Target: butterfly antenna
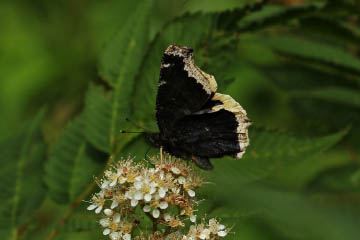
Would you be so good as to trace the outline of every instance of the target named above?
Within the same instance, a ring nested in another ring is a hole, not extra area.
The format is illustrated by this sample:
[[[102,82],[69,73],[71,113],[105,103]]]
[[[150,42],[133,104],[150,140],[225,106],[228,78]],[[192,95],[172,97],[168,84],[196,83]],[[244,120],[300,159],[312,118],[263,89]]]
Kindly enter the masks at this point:
[[[146,128],[140,126],[132,121],[128,118],[125,118],[125,120],[133,125],[135,127],[143,130],[145,131],[132,131],[120,130],[120,133],[143,133],[150,132],[149,130],[145,129]]]
[[[120,133],[146,133],[144,132],[132,131],[120,130]]]
[[[133,125],[134,127],[142,129],[146,131],[151,132],[149,130],[144,128],[145,127],[140,126],[134,122],[129,119],[130,118],[125,118],[125,120]]]

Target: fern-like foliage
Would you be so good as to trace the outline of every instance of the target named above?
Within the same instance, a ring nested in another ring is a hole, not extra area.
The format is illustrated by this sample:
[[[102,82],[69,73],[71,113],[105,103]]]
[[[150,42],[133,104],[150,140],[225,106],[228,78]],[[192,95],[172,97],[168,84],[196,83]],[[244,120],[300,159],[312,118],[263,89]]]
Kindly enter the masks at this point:
[[[357,58],[339,48],[332,46],[302,39],[293,37],[271,37],[264,40],[263,42],[268,44],[277,51],[285,55],[297,57],[305,60],[310,61],[318,62],[324,64],[354,73],[359,74],[360,72],[360,60]]]
[[[144,56],[149,45],[149,38],[148,34],[149,26],[149,16],[153,1],[151,0],[147,0],[140,3],[136,12],[124,25],[114,37],[106,46],[100,58],[100,75],[114,88],[111,104],[111,119],[109,127],[110,139],[110,144],[114,145],[118,138],[120,127],[128,126],[125,120],[129,116],[131,104],[130,99],[134,83],[135,77],[139,74],[139,70]]]
[[[243,8],[249,6],[255,5],[259,1],[251,0],[238,1],[234,0],[221,1],[213,0],[198,0],[194,1],[187,1],[185,5],[185,9],[186,8],[188,12],[193,13],[200,12],[207,13],[211,13],[222,12],[231,10],[239,8]]]
[[[219,160],[213,160],[215,167],[214,173],[206,173],[207,177],[215,182],[225,184],[227,181],[238,186],[241,184],[246,183],[265,178],[270,175],[273,171],[306,159],[309,157],[324,151],[328,149],[341,140],[349,130],[349,127],[337,133],[323,137],[313,138],[303,138],[292,136],[287,134],[274,131],[270,131],[254,129],[250,130],[250,135],[251,143],[247,150],[246,154],[242,160],[239,160],[227,158]]]
[[[101,231],[101,228],[98,223],[96,215],[90,214],[79,214],[77,213],[72,216],[67,223],[63,226],[62,231],[67,232],[77,232],[92,231],[96,230],[97,231]]]
[[[292,92],[291,95],[295,97],[306,98],[310,98],[322,100],[330,102],[338,103],[351,106],[358,108],[360,107],[360,95],[359,91],[347,88],[333,87],[326,87],[328,88],[313,89],[305,91],[300,91]]]
[[[41,167],[45,159],[45,146],[41,134],[41,126],[44,113],[42,111],[16,135],[0,143],[0,158],[3,164],[0,173],[0,195],[2,202],[0,209],[0,232],[3,239],[16,239],[17,235],[18,227],[28,221],[31,215],[41,204],[45,196],[46,191],[42,183],[42,179],[44,174],[42,167]]]
[[[338,167],[334,167],[323,172],[309,183],[307,187],[307,191],[312,192],[325,192],[323,193],[340,192],[357,193],[360,189],[360,172],[359,167],[355,164],[350,163],[343,166]]]
[[[141,59],[149,42],[147,35],[149,27],[148,26],[148,16],[152,7],[152,0],[146,0],[138,6],[137,12],[125,23],[106,46],[104,49],[100,58],[100,63],[99,68],[100,74],[110,85],[116,89],[122,88],[126,88],[127,84],[134,78],[141,63]]]
[[[84,113],[85,121],[85,135],[88,141],[95,147],[100,150],[105,152],[110,153],[112,149],[112,145],[110,144],[111,132],[110,128],[112,119],[111,102],[110,96],[106,97],[105,95],[105,91],[103,88],[94,86],[93,84],[90,84],[86,97],[85,101],[86,105]]]
[[[76,198],[84,189],[89,183],[93,181],[93,177],[103,166],[100,159],[97,159],[95,152],[87,142],[83,132],[85,128],[84,116],[80,116],[68,125],[62,135],[59,137],[51,150],[49,160],[46,165],[46,176],[45,180],[49,190],[49,194],[51,198],[60,203],[67,203],[76,199]],[[104,161],[107,159],[101,159]]]
[[[356,212],[346,212],[347,217],[343,217],[344,210],[340,208],[336,209],[326,206],[315,205],[311,199],[296,193],[280,191],[276,189],[254,186],[243,186],[239,188],[234,184],[221,187],[229,189],[228,193],[221,196],[229,200],[222,212],[224,214],[226,208],[231,209],[236,209],[237,205],[241,208],[258,209],[258,213],[260,212],[263,217],[254,218],[262,222],[267,222],[273,228],[277,229],[280,236],[290,236],[285,239],[298,239],[292,235],[295,231],[308,239],[326,239],[337,240],[340,236],[350,240],[356,240],[360,232],[355,221],[356,219]],[[224,219],[227,224],[234,223],[234,230],[237,234],[228,238],[236,240],[237,238],[248,235],[241,230],[244,225],[245,219],[235,211],[233,215],[228,218],[226,213]],[[271,239],[276,239],[277,233],[275,236],[271,236]],[[314,215],[313,219],[308,217]],[[270,232],[266,237],[270,234],[275,234]],[[293,219],[289,218],[293,215]],[[319,227],[314,228],[314,225]]]
[[[317,16],[311,16],[305,17],[300,19],[300,24],[304,30],[304,34],[318,35],[322,36],[322,39],[327,39],[327,41],[336,43],[340,45],[345,46],[352,44],[356,45],[360,40],[360,31],[357,27],[350,24],[345,21],[339,21],[339,19],[335,19],[324,14]]]
[[[248,31],[252,31],[262,29],[275,24],[283,23],[292,19],[295,19],[315,11],[317,11],[325,6],[326,1],[313,1],[306,4],[291,7],[271,6],[267,6],[258,11],[251,14],[242,19],[238,23],[238,30],[241,32]]]

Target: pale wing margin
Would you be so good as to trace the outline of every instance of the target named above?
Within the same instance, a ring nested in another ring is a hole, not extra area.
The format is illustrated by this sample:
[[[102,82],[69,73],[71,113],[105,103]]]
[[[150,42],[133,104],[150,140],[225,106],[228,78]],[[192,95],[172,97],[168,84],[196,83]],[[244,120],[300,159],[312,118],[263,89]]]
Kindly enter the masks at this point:
[[[238,125],[237,129],[236,131],[238,135],[238,139],[240,150],[240,152],[234,155],[234,157],[240,159],[243,155],[244,154],[247,147],[249,145],[248,128],[251,124],[251,121],[247,118],[247,114],[245,110],[243,109],[239,103],[234,100],[231,96],[224,94],[216,93],[211,100],[214,101],[219,101],[223,104],[216,105],[212,107],[210,112],[215,112],[224,109],[228,111],[233,113],[235,115]]]

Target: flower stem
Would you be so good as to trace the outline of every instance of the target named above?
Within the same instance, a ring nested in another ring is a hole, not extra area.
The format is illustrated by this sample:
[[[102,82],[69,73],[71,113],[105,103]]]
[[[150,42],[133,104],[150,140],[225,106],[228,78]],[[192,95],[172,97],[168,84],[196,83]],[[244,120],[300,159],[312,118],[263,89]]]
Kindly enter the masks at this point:
[[[153,221],[153,233],[157,232],[157,221],[155,218]]]

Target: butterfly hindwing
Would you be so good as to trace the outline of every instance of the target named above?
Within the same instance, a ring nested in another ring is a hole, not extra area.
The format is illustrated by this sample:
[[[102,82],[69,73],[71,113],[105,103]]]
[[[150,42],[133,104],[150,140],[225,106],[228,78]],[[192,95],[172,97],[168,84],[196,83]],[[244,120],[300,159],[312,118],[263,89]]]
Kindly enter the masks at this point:
[[[176,122],[175,127],[176,135],[175,139],[178,139],[177,146],[181,147],[184,151],[189,152],[194,156],[215,158],[229,155],[236,157],[240,157],[240,154],[244,152],[249,143],[247,133],[247,126],[250,124],[247,118],[238,117],[243,114],[243,110],[230,96],[217,93],[214,97],[220,99],[225,102],[217,100],[210,100],[210,102],[214,102],[219,101],[220,103],[209,109],[202,109],[199,113],[186,116],[182,119]],[[212,105],[211,103],[207,105]]]

